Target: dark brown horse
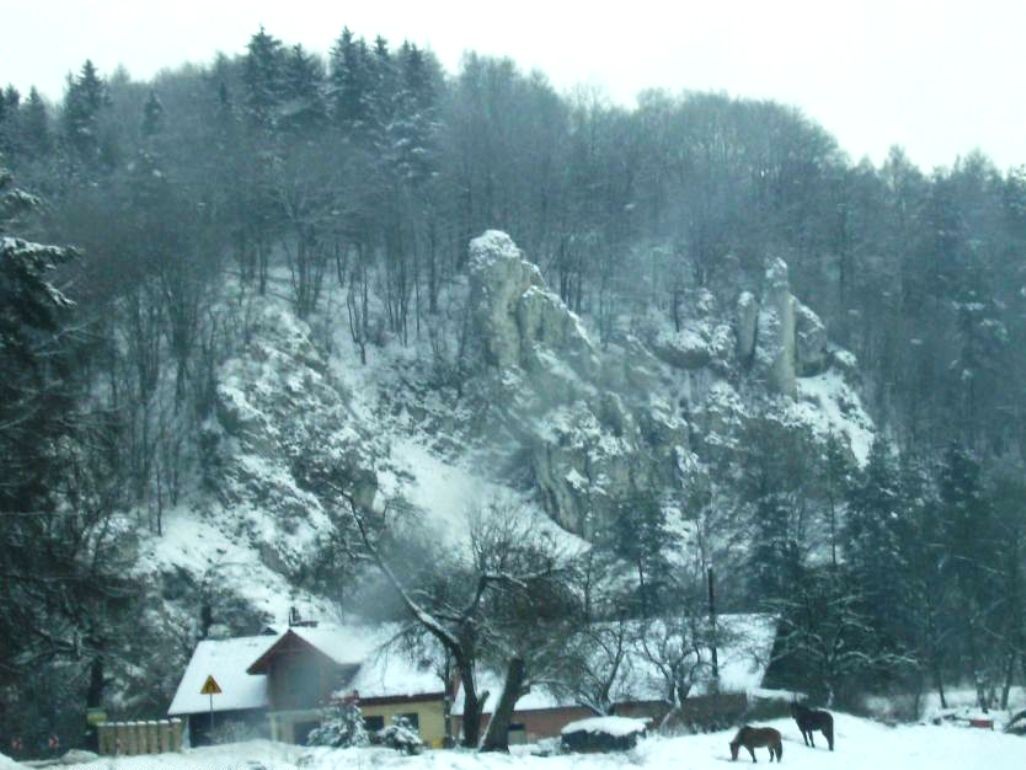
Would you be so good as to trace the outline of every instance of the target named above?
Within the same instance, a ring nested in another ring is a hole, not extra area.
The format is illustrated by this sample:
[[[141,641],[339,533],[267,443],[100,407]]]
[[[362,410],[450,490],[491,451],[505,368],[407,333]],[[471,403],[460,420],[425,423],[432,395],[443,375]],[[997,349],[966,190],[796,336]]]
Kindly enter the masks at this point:
[[[753,762],[757,762],[754,749],[760,747],[769,747],[771,763],[775,757],[779,764],[782,757],[782,740],[780,732],[772,728],[760,728],[744,725],[738,732],[735,737],[730,743],[731,756],[732,760],[737,760],[740,746],[744,746],[750,754]]]
[[[834,740],[833,717],[828,711],[812,709],[793,701],[791,705],[791,713],[799,727],[806,745],[814,747],[813,730],[820,730],[828,741],[830,751],[834,751]]]

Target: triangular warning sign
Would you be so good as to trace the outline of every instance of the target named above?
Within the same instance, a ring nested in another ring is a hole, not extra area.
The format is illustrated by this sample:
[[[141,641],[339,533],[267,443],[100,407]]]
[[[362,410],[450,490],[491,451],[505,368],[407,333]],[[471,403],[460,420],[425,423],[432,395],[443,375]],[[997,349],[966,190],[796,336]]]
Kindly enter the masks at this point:
[[[216,681],[212,676],[208,676],[199,694],[206,695],[221,694],[222,690]]]

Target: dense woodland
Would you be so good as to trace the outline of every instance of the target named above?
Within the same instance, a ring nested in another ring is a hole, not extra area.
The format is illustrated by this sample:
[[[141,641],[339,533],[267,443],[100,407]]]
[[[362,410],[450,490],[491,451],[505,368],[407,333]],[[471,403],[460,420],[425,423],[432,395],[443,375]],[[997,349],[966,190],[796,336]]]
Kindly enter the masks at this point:
[[[88,62],[70,77],[60,104],[7,87],[0,103],[0,250],[0,687],[11,694],[32,681],[41,715],[100,703],[105,684],[102,659],[116,651],[132,618],[133,587],[123,581],[127,524],[159,534],[163,513],[203,480],[203,424],[210,414],[216,368],[246,333],[245,307],[268,293],[286,297],[301,319],[331,312],[365,360],[386,344],[435,350],[439,380],[456,385],[467,375],[460,346],[439,341],[460,327],[448,314],[447,299],[465,271],[470,239],[491,227],[506,229],[603,343],[628,321],[656,312],[677,325],[697,287],[726,298],[759,284],[769,258],[788,261],[794,293],[825,320],[832,340],[858,356],[865,401],[879,429],[868,463],[861,469],[839,450],[816,456],[768,428],[746,442],[748,472],[737,494],[758,535],[743,594],[729,600],[735,608],[780,611],[793,683],[855,703],[855,696],[899,683],[911,693],[973,683],[988,704],[1026,680],[1026,481],[1026,352],[1026,169],[999,170],[978,153],[931,172],[917,168],[896,148],[881,166],[853,160],[811,119],[790,107],[711,94],[643,93],[634,108],[616,107],[591,91],[558,94],[541,74],[520,72],[511,62],[468,55],[457,73],[445,73],[430,52],[411,44],[363,40],[344,30],[326,59],[260,30],[244,55],[166,73],[144,84],[119,71],[105,78]],[[650,616],[693,594],[659,555],[670,537],[653,502],[634,500],[608,536],[608,550],[643,576],[639,589],[619,603],[587,606],[594,617]],[[802,518],[811,506],[830,513],[829,553],[813,560],[804,545]],[[568,616],[549,574],[544,608],[521,595],[506,615]],[[471,611],[504,617],[484,591]],[[688,499],[701,510],[704,490],[697,484]],[[325,307],[329,287],[346,303]],[[61,665],[61,685],[41,673]],[[0,725],[21,719],[0,709]]]

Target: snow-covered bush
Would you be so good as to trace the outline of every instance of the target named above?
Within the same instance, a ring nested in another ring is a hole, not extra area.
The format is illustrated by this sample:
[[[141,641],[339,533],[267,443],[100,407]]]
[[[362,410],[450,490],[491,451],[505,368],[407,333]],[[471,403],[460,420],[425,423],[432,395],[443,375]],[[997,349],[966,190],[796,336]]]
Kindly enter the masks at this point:
[[[417,731],[413,728],[405,717],[396,716],[393,724],[378,731],[376,735],[376,742],[388,747],[409,755],[418,754],[423,750],[424,744]]]
[[[353,700],[335,701],[325,710],[321,726],[310,732],[307,740],[309,746],[326,746],[337,748],[368,745],[369,739],[364,724],[363,716],[357,704]]]

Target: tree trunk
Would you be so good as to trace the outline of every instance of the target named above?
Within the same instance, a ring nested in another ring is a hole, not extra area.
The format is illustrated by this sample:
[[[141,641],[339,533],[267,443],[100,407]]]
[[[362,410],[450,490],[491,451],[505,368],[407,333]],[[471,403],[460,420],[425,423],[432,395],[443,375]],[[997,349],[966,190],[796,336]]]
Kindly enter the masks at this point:
[[[464,705],[462,721],[462,745],[467,748],[477,748],[480,741],[480,727],[482,711],[482,702],[476,690],[472,664],[457,657],[457,666],[464,693]]]
[[[1008,654],[1008,656],[1001,696],[1000,707],[1003,710],[1007,710],[1010,693],[1012,687],[1017,654],[1014,650]]]
[[[526,666],[524,660],[518,656],[514,656],[509,663],[504,688],[487,730],[482,748],[482,752],[509,752],[508,733],[516,703],[522,694],[523,686],[526,676]]]

